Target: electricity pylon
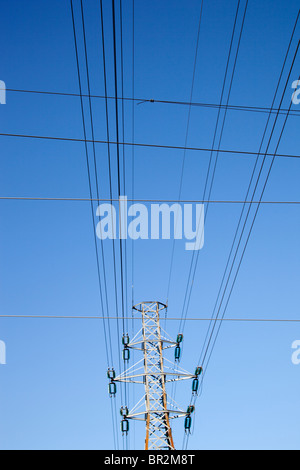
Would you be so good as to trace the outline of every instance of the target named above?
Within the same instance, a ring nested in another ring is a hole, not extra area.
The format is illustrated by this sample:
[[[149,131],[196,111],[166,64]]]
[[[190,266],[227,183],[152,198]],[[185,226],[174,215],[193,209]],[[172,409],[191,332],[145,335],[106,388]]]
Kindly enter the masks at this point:
[[[123,356],[124,360],[129,360],[130,354],[130,349],[135,349],[143,352],[143,359],[125,371],[116,378],[115,371],[109,371],[108,376],[111,380],[110,387],[111,396],[116,394],[116,382],[120,382],[136,384],[143,384],[145,388],[145,395],[130,412],[127,407],[121,408],[122,422],[122,431],[127,434],[129,427],[129,420],[146,421],[146,429],[145,450],[175,450],[170,421],[175,418],[185,417],[185,429],[189,433],[191,424],[191,415],[194,410],[194,406],[189,406],[187,412],[181,410],[175,402],[167,397],[166,384],[183,380],[194,379],[193,390],[197,388],[197,381],[202,369],[197,367],[195,375],[185,371],[164,357],[163,351],[170,348],[175,348],[175,362],[179,361],[181,352],[180,345],[183,339],[183,335],[178,335],[177,341],[173,341],[162,329],[160,323],[160,312],[168,307],[160,302],[143,302],[132,308],[142,314],[142,328],[130,343],[128,335],[123,335],[123,343],[124,347]]]

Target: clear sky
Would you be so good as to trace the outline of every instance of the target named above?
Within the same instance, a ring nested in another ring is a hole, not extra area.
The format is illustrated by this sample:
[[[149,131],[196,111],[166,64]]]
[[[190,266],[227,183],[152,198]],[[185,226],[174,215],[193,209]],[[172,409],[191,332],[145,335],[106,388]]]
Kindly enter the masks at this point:
[[[107,391],[105,343],[102,320],[22,319],[0,318],[0,338],[7,346],[7,365],[0,365],[0,449],[114,449],[114,439],[110,401]],[[229,323],[223,323],[205,378],[202,395],[198,398],[195,425],[188,444],[190,449],[300,449],[299,404],[300,368],[292,363],[292,343],[300,338],[298,323]],[[91,210],[89,202],[20,201],[0,200],[0,315],[98,316],[103,314],[100,304]],[[0,20],[1,65],[0,77],[8,89],[79,93],[70,4],[69,0],[2,0]],[[298,205],[261,205],[226,314],[230,318],[299,319],[299,246],[300,224]],[[135,98],[170,101],[190,101],[201,0],[135,0]],[[0,136],[0,197],[90,198],[83,142],[52,141]],[[249,0],[229,105],[270,108],[299,8],[298,0]],[[7,91],[7,104],[0,106],[1,134],[21,134],[83,139],[80,99],[76,97],[32,94]],[[234,204],[211,204],[207,215],[204,247],[200,254],[187,316],[191,318],[211,318],[242,206]],[[219,104],[238,1],[204,0],[192,102]],[[177,199],[184,151],[179,149],[136,147],[134,153],[134,196],[141,199]],[[134,302],[152,299],[166,302],[173,240],[139,240],[134,245]],[[185,143],[189,107],[175,104],[135,103],[135,142],[183,147]],[[220,154],[211,195],[212,200],[245,200],[256,156],[230,153]],[[266,113],[228,110],[221,149],[258,152],[268,117]],[[92,95],[104,95],[102,50],[99,1],[85,0],[84,5],[91,89]],[[264,196],[264,201],[299,201],[299,159],[278,157],[275,161]],[[181,317],[192,253],[184,250],[184,241],[177,241],[169,295],[169,318]],[[181,198],[202,200],[210,153],[202,151],[187,151]],[[192,107],[187,143],[189,147],[211,148],[218,114],[216,108]],[[187,321],[181,367],[194,372],[208,327],[208,322]],[[123,7],[124,97],[132,97],[132,0],[125,0]],[[280,154],[299,155],[299,115],[290,115],[278,150]],[[104,15],[109,96],[114,96],[111,0],[104,0]],[[100,197],[109,198],[107,145],[96,144]],[[112,245],[108,240],[104,246],[110,316],[116,315]],[[79,0],[73,0],[83,92],[87,94],[82,30]],[[96,140],[106,141],[105,100],[92,99]],[[274,107],[279,105],[299,39],[300,27],[298,23]],[[127,283],[125,314],[131,316],[132,280],[132,242],[127,242]],[[226,101],[245,4],[241,0],[223,105]],[[132,148],[128,145],[124,150],[126,173],[126,196],[132,197]],[[190,400],[191,383],[182,383],[176,387],[176,400],[185,410]],[[130,429],[129,447],[143,448],[144,428],[142,424]],[[300,55],[297,56],[282,108],[290,107],[293,82],[299,78]],[[124,104],[125,142],[132,142],[132,102]],[[116,322],[110,321],[115,365],[117,370],[119,352]],[[180,450],[183,440],[183,421],[178,421],[174,427],[175,445]],[[280,115],[269,151],[275,151],[285,117]],[[113,196],[118,197],[115,145],[112,149]],[[110,100],[110,138],[116,140],[114,103]],[[130,407],[143,396],[143,386],[130,392]],[[176,338],[179,322],[169,320],[167,324],[168,333]],[[120,315],[120,278],[118,261],[118,311]],[[118,418],[118,447],[123,447]],[[89,125],[88,101],[84,99],[86,119]],[[92,175],[92,196],[96,197],[94,173]],[[118,394],[115,408],[125,405]],[[121,44],[117,20],[117,42]],[[90,162],[92,166],[92,149],[89,145]],[[135,320],[136,331],[141,325]]]

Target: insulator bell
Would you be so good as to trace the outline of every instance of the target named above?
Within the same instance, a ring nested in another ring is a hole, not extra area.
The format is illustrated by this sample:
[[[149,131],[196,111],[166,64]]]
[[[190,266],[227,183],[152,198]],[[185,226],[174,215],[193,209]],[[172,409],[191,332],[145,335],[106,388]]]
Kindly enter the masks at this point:
[[[190,432],[192,424],[192,420],[191,416],[187,416],[185,419],[185,423],[184,425],[186,433]]]
[[[180,345],[178,344],[182,343],[183,339],[183,334],[178,334],[177,339],[177,344]]]
[[[175,361],[179,361],[181,357],[181,350],[180,346],[177,346],[175,349]]]
[[[121,429],[122,433],[127,435],[129,431],[129,421],[125,419],[121,421]]]
[[[107,376],[110,380],[114,380],[116,376],[116,373],[114,369],[108,369]]]
[[[192,390],[193,394],[197,394],[199,389],[199,379],[197,378],[193,380],[192,386]]]
[[[129,412],[128,407],[121,407],[120,411],[120,415],[125,418],[128,416]]]
[[[191,405],[190,405],[187,410],[187,412],[189,415],[193,413],[194,413],[195,409],[195,406]]]
[[[130,341],[129,335],[127,333],[126,335],[124,334],[122,338],[122,342],[125,347],[127,347],[129,345]]]
[[[130,359],[130,350],[126,347],[125,349],[124,347],[123,354],[123,360],[125,361],[129,361]]]
[[[116,387],[116,383],[112,381],[109,385],[109,393],[111,397],[116,395],[117,388]]]

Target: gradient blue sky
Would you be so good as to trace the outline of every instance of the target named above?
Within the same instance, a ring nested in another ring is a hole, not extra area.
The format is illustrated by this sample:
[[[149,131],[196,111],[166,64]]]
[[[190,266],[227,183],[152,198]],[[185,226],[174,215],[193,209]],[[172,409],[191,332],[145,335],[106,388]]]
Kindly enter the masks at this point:
[[[113,449],[111,410],[107,390],[105,350],[102,321],[90,320],[0,319],[0,338],[7,344],[7,366],[0,366],[0,449]],[[189,442],[190,449],[300,449],[299,404],[300,367],[291,364],[292,342],[300,338],[298,324],[268,323],[225,323],[222,328],[205,380],[202,397],[198,399],[195,427]],[[6,201],[0,201],[0,314],[6,315],[101,315],[89,203]],[[0,79],[6,82],[6,88],[79,93],[69,1],[3,0],[1,4],[0,31],[1,56]],[[299,206],[265,205],[260,210],[227,313],[227,318],[299,318]],[[135,94],[139,98],[188,101],[190,96],[200,5],[200,0],[150,1],[136,0]],[[0,196],[57,197],[89,197],[84,146],[80,143],[0,137]],[[298,0],[250,0],[230,102],[234,105],[270,107],[299,7]],[[1,133],[8,133],[83,138],[79,98],[47,96],[7,92],[7,106],[0,106]],[[211,317],[241,208],[233,205],[211,205],[207,219],[204,248],[201,252],[188,317]],[[233,1],[205,0],[193,100],[208,103],[219,103],[237,2]],[[180,150],[137,148],[135,152],[135,197],[177,199],[183,154]],[[179,146],[184,146],[188,111],[186,106],[147,104],[135,105],[135,142]],[[173,241],[138,241],[135,246],[135,300],[155,299],[165,302]],[[245,197],[255,157],[226,154],[220,156],[211,199],[240,200]],[[221,148],[258,151],[267,117],[263,114],[229,111]],[[84,1],[92,94],[104,94],[98,1]],[[277,158],[263,199],[268,200],[299,200],[299,163],[297,159]],[[177,242],[169,302],[169,317],[180,317],[191,257],[184,249],[184,242]],[[182,199],[202,199],[209,153],[188,151],[182,190]],[[188,146],[211,148],[217,115],[217,109],[192,108]],[[187,322],[182,367],[194,371],[207,329],[207,323]],[[124,96],[131,96],[132,78],[132,2],[127,0],[124,4]],[[278,152],[286,154],[299,154],[299,117],[290,116]],[[111,1],[104,1],[110,96],[114,93],[112,65]],[[102,197],[109,197],[107,147],[99,144],[97,154]],[[95,139],[106,140],[104,100],[94,99]],[[115,314],[111,243],[105,244],[111,315]],[[177,386],[176,400],[185,408],[189,403],[190,383]],[[143,448],[144,432],[142,424],[131,431],[130,442],[131,447]],[[74,0],[82,75],[84,71],[79,2]],[[125,105],[125,140],[131,142],[131,102]],[[131,315],[131,246],[128,242],[128,314]],[[128,198],[131,194],[131,147],[126,149]],[[174,431],[176,447],[181,448],[183,436],[183,421],[176,423]],[[299,24],[284,77],[285,82],[299,36]],[[112,322],[115,362],[118,354],[116,324]],[[173,337],[178,334],[178,323],[169,321],[168,330]],[[113,150],[114,197],[117,193],[115,154]],[[298,79],[300,60],[298,56],[291,81]],[[274,151],[282,122],[282,117],[271,146]],[[289,107],[292,91],[290,87],[283,105]],[[116,139],[111,108],[111,139]],[[136,400],[143,396],[142,388],[135,391]],[[120,448],[123,441],[118,430]],[[117,397],[117,408],[123,405]]]

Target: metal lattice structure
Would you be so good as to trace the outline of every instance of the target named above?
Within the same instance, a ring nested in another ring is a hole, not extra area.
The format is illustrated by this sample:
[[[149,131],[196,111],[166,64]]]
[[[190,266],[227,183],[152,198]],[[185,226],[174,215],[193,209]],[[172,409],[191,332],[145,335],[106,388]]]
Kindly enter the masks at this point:
[[[142,319],[142,328],[131,342],[122,340],[126,350],[133,349],[140,350],[143,354],[143,359],[114,379],[114,382],[122,382],[136,384],[144,384],[145,394],[138,404],[130,412],[126,407],[123,417],[127,419],[146,421],[146,429],[145,450],[175,450],[171,427],[169,420],[180,417],[187,417],[191,413],[182,411],[173,400],[168,400],[165,385],[169,382],[175,382],[180,380],[195,379],[195,375],[188,373],[170,361],[164,358],[163,353],[165,349],[174,348],[180,349],[179,341],[182,342],[182,334],[174,342],[162,329],[160,323],[160,312],[168,307],[160,302],[144,302],[133,307],[135,311],[141,313]]]

